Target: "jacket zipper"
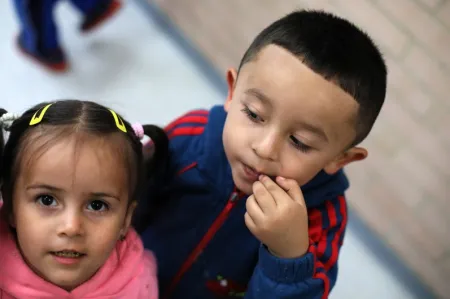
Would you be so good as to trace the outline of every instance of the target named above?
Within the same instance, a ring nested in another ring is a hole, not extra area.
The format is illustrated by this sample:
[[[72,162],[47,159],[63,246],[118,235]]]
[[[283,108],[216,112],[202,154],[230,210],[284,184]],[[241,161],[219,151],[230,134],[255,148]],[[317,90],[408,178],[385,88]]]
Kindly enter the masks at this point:
[[[228,217],[232,209],[236,204],[239,198],[239,193],[235,187],[226,205],[205,234],[197,245],[194,249],[189,255],[176,274],[172,281],[163,298],[169,299],[176,286],[180,281],[182,277],[190,268],[195,262],[199,256],[203,251],[223,224]]]

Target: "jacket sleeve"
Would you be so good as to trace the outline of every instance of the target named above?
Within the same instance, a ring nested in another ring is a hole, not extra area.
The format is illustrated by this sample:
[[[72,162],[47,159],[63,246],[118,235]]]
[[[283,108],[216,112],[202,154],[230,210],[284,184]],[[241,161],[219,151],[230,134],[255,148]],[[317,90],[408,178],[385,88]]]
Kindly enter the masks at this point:
[[[270,254],[266,247],[262,245],[259,251],[259,259],[248,287],[245,297],[247,299],[285,299],[290,298],[313,299],[326,299],[336,282],[338,267],[337,262],[340,248],[343,242],[347,221],[347,208],[344,196],[340,196],[334,199],[326,201],[320,208],[308,210],[310,246],[308,252],[302,257],[295,259],[281,259]]]
[[[197,136],[203,133],[204,127],[207,121],[208,111],[204,110],[195,110],[187,113],[176,119],[169,124],[164,129],[169,139],[169,156],[166,165],[160,169],[157,169],[147,181],[142,194],[138,197],[138,205],[134,213],[132,225],[138,233],[142,233],[146,229],[154,215],[168,199],[168,190],[173,179],[182,168],[187,166],[183,164],[183,158],[187,148],[192,141],[194,136]],[[154,146],[151,140],[143,145],[143,151],[144,159],[150,159],[153,153]]]

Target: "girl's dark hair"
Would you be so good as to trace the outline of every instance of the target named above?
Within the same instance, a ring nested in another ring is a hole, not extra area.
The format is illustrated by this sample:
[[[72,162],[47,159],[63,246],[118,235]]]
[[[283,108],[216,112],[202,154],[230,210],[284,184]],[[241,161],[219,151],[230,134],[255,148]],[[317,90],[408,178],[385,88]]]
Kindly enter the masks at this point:
[[[2,126],[0,122],[0,172],[2,168],[2,161],[4,145],[5,145],[4,139],[4,135],[3,130],[1,127]],[[8,112],[4,109],[0,108],[0,117],[1,117]],[[0,188],[1,186],[1,175],[0,177]],[[1,195],[0,198],[1,200]]]
[[[135,135],[132,126],[118,114],[119,124],[121,120],[126,129],[126,133],[120,130],[116,123],[112,112],[107,108],[94,102],[74,100],[63,100],[50,103],[42,103],[28,110],[24,114],[14,121],[9,129],[9,137],[5,143],[4,129],[0,127],[0,183],[3,202],[2,214],[8,218],[12,210],[12,197],[16,176],[23,159],[22,154],[30,141],[35,143],[37,138],[34,133],[39,132],[43,135],[51,136],[50,140],[46,140],[40,150],[41,152],[59,140],[71,134],[84,133],[101,137],[115,136],[119,135],[123,137],[124,144],[123,149],[125,164],[130,172],[128,176],[131,180],[130,191],[130,199],[137,200],[146,181],[151,178],[157,170],[164,170],[167,164],[168,156],[168,138],[162,129],[154,125],[144,125],[144,134],[152,139],[154,146],[154,153],[150,159],[144,159],[141,140]],[[42,119],[38,124],[30,126],[30,121],[36,113],[38,117],[48,104],[52,104],[45,112]],[[7,112],[3,109],[0,109],[0,117]]]

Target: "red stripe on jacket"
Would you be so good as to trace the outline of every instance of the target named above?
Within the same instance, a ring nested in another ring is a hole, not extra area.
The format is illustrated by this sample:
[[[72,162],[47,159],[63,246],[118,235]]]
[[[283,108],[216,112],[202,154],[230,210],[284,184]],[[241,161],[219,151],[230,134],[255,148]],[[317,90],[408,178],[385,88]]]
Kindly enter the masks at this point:
[[[329,225],[324,228],[323,211],[316,209],[312,209],[308,211],[310,244],[309,252],[314,255],[314,271],[313,278],[322,280],[324,284],[324,292],[322,296],[322,299],[328,298],[330,290],[330,280],[326,273],[328,271],[334,266],[336,265],[338,259],[340,244],[348,219],[347,218],[347,210],[344,196],[337,197],[340,217],[339,218],[335,207],[332,201],[326,201],[325,204],[327,218],[329,219]],[[331,230],[336,230],[333,237],[330,240],[329,235]],[[327,250],[331,246],[331,252],[330,256],[326,256]]]

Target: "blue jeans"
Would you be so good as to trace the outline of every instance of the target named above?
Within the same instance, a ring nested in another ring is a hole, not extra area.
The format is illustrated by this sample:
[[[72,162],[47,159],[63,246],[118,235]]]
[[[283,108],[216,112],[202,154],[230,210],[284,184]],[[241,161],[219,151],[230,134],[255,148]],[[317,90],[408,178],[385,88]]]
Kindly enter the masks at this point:
[[[14,5],[19,21],[21,30],[20,35],[22,44],[29,52],[35,52],[44,53],[48,51],[53,51],[60,48],[58,38],[57,25],[55,24],[54,13],[54,9],[56,5],[60,0],[13,0]],[[67,0],[85,16],[88,14],[102,2],[108,1],[110,0]]]

